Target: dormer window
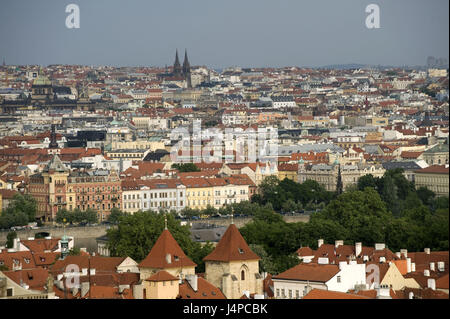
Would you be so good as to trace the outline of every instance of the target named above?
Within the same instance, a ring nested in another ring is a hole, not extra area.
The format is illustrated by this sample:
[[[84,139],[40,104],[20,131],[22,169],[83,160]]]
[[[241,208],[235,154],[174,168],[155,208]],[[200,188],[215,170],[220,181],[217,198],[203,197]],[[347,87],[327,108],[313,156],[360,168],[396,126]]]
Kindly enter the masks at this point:
[[[242,254],[244,253],[244,250],[240,248],[238,248],[239,253]]]
[[[30,259],[26,258],[24,258],[25,263],[29,264],[30,263]]]

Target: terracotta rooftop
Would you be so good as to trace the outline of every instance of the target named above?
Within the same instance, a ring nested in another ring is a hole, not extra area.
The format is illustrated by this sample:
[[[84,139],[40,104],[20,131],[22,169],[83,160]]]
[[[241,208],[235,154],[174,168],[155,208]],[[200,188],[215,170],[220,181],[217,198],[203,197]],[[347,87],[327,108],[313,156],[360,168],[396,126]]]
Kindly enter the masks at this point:
[[[173,237],[169,230],[165,229],[161,234],[157,240],[149,253],[143,261],[139,265],[140,268],[155,268],[160,269],[182,267],[193,267],[197,266],[192,260],[187,257],[176,241]]]
[[[173,281],[178,280],[178,278],[163,270],[159,271],[145,280],[148,281],[160,282],[161,281]]]
[[[231,224],[227,229],[218,244],[212,252],[202,260],[207,261],[224,261],[253,260],[258,260],[261,258],[251,250],[235,225],[236,224]]]
[[[182,299],[226,299],[225,295],[223,294],[221,290],[213,285],[203,278],[197,276],[197,291],[194,291],[188,281],[186,280],[181,284],[179,286],[179,297]]]
[[[283,272],[278,275],[273,277],[273,279],[281,279],[294,280],[305,281],[322,282],[326,282],[334,276],[340,271],[338,265],[320,264],[300,264]]]

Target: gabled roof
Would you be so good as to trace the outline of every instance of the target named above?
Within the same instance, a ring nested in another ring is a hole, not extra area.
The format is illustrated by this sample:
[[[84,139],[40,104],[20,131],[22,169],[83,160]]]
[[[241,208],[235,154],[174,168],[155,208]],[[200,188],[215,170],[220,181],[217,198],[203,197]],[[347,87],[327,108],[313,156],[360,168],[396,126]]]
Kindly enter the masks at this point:
[[[67,172],[68,170],[64,165],[58,156],[59,155],[54,155],[53,157],[48,164],[44,169],[45,172],[53,171],[60,172]]]
[[[13,281],[19,285],[22,283],[29,285],[29,289],[42,291],[47,282],[48,274],[48,270],[43,268],[35,268],[33,269],[27,269],[12,271],[4,271],[3,273]]]
[[[50,239],[41,239],[25,240],[21,240],[21,243],[34,253],[41,253],[53,251],[57,250],[59,246],[59,238],[52,238]]]
[[[155,274],[144,280],[149,281],[159,282],[162,281],[177,281],[178,279],[178,278],[163,270],[159,271]]]
[[[193,267],[197,266],[192,260],[187,257],[176,241],[172,235],[166,228],[161,234],[157,240],[149,253],[143,261],[139,264],[139,268],[154,268],[161,269],[181,267]]]
[[[179,298],[182,299],[226,299],[225,295],[224,295],[220,289],[213,285],[203,278],[199,277],[197,279],[197,291],[194,291],[188,281],[186,280],[181,284],[179,286]]]
[[[95,269],[96,273],[107,272],[117,272],[117,268],[125,259],[125,257],[111,257],[95,256],[91,256],[89,262],[89,256],[85,255],[78,256],[68,256],[63,260],[57,260],[51,268],[51,272],[54,274],[64,271],[69,264],[73,264],[77,265],[80,269],[87,268]]]
[[[278,275],[273,277],[273,279],[280,279],[295,280],[304,281],[323,282],[323,283],[328,281],[336,275],[340,271],[338,265],[322,264],[314,264],[300,264],[289,269],[283,272]]]
[[[248,260],[260,260],[260,257],[251,250],[235,225],[236,224],[231,224],[226,231],[222,237],[222,238],[214,250],[207,256],[202,260],[207,261],[223,261],[227,262],[231,261]]]

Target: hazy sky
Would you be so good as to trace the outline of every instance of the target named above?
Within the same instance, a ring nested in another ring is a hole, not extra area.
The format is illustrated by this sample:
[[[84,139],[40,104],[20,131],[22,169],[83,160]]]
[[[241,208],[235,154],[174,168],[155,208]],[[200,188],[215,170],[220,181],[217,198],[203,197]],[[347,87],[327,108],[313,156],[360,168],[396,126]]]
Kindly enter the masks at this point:
[[[7,64],[71,64],[137,66],[162,66],[173,64],[175,48],[179,49],[182,55],[187,47],[191,64],[213,67],[242,66],[318,66],[351,63],[394,65],[424,65],[428,56],[449,58],[449,0],[272,0],[56,0],[1,0],[0,5],[0,59],[5,57]],[[80,29],[66,29],[65,22],[67,15],[65,8],[70,2],[80,6]],[[367,29],[365,8],[370,2],[380,6],[380,29]]]

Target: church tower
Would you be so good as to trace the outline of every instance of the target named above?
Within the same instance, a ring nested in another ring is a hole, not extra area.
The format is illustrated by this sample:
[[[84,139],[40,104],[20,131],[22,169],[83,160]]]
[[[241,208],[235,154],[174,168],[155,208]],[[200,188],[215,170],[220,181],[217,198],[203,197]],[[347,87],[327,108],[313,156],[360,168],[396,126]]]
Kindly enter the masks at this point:
[[[187,50],[185,50],[185,54],[183,66],[183,74],[187,83],[187,87],[190,88],[192,88],[191,75],[191,69],[187,54]]]
[[[205,262],[205,279],[216,287],[220,288],[224,295],[229,299],[237,299],[241,298],[245,291],[256,294],[263,294],[263,278],[259,272],[259,263],[260,257],[251,250],[233,222],[228,228],[214,250],[207,256],[203,259]]]
[[[176,76],[182,76],[182,70],[181,65],[179,61],[178,52],[178,50],[176,50],[176,55],[174,64],[173,69],[173,74]]]

